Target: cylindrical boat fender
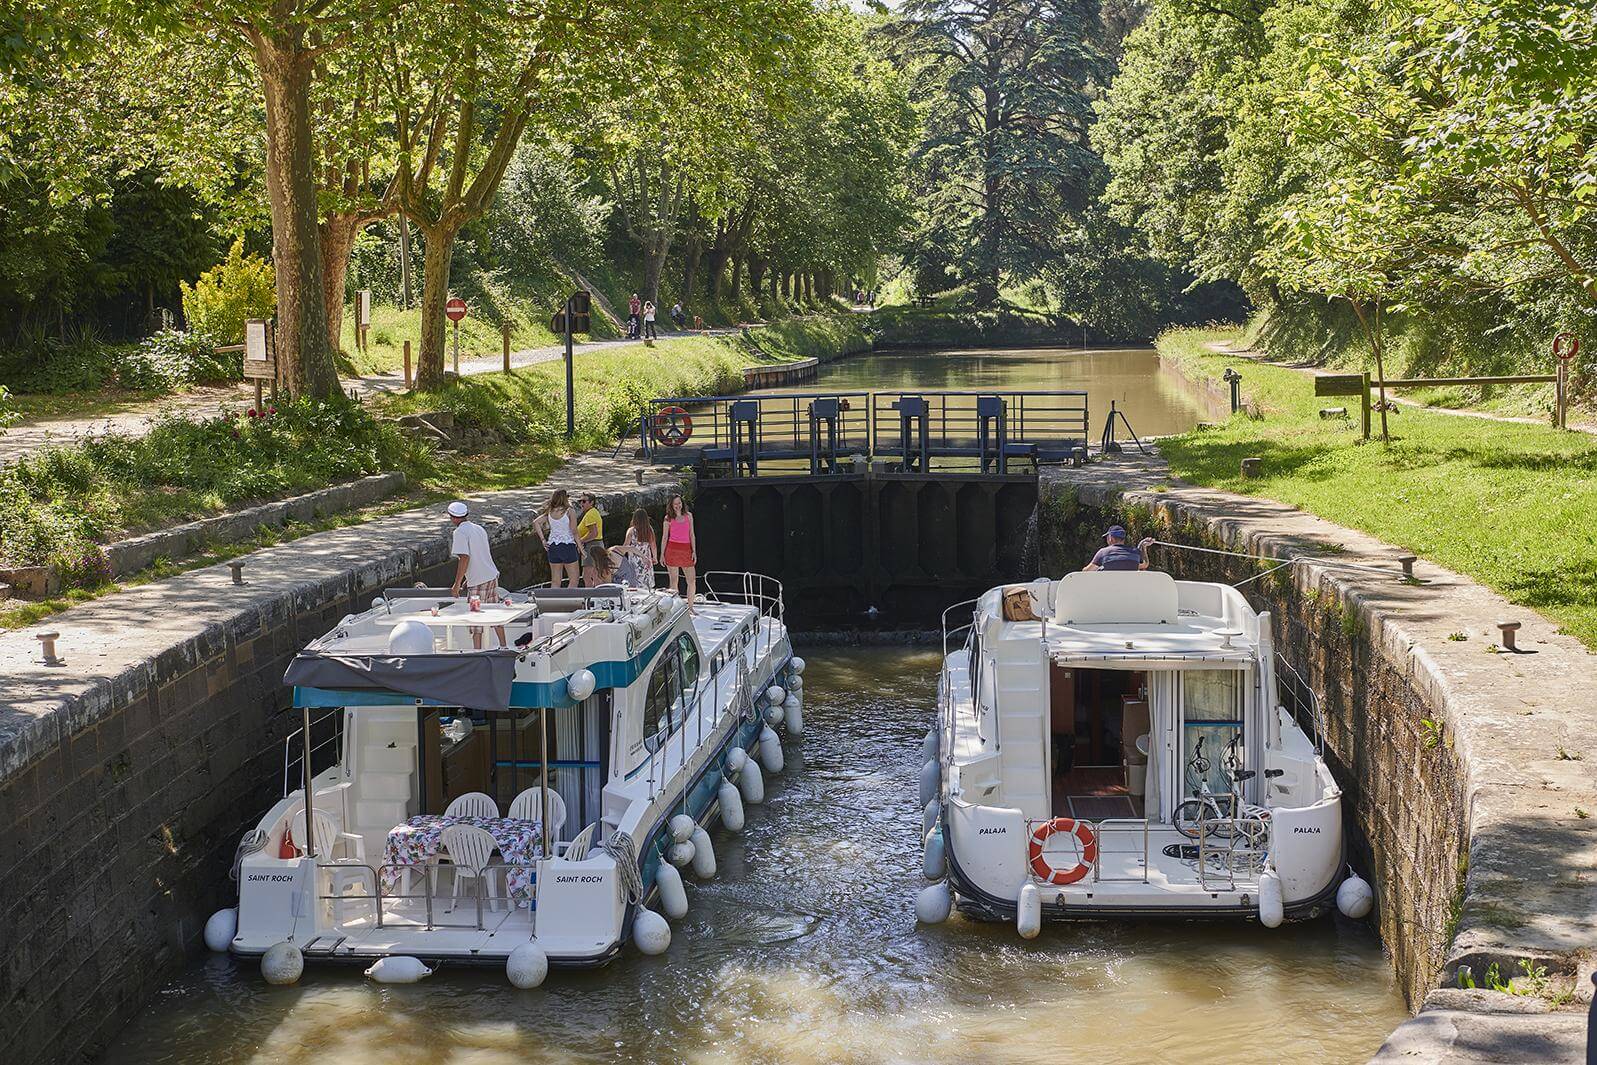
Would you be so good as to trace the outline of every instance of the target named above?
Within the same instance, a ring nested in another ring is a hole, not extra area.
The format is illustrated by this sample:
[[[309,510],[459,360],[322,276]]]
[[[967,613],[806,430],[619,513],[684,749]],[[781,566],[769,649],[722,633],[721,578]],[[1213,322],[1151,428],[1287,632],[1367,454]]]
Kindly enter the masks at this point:
[[[666,916],[674,921],[683,917],[688,913],[688,901],[682,876],[676,866],[662,863],[657,869],[656,878],[662,907]]]
[[[208,949],[215,952],[226,952],[236,934],[238,911],[234,906],[217,910],[208,920],[204,929],[204,941]]]
[[[1354,919],[1362,919],[1369,915],[1373,907],[1374,897],[1371,885],[1355,873],[1350,871],[1350,875],[1339,885],[1336,896],[1338,910],[1345,916]]]
[[[506,975],[509,982],[518,989],[531,989],[540,986],[547,977],[549,967],[547,955],[536,943],[529,942],[520,945],[512,950],[506,961]]]
[[[734,774],[741,771],[747,759],[747,752],[739,747],[733,747],[728,750],[725,761],[727,771]]]
[[[692,862],[695,854],[695,848],[690,839],[679,842],[674,842],[669,845],[666,856],[667,860],[672,867],[681,868]]]
[[[1041,930],[1041,895],[1036,885],[1028,882],[1022,886],[1017,903],[1017,929],[1021,937],[1027,939],[1037,938]]]
[[[923,855],[923,874],[927,880],[940,880],[946,875],[946,851],[941,828],[936,828],[926,837]]]
[[[923,808],[923,814],[922,835],[923,839],[939,824],[942,808],[939,799],[933,798]]]
[[[409,956],[390,956],[381,958],[364,972],[367,977],[380,983],[391,984],[404,984],[415,983],[432,974],[433,970],[425,965],[420,959]]]
[[[742,799],[738,789],[732,782],[723,780],[718,789],[718,799],[722,823],[730,832],[741,832],[746,822]]]
[[[695,876],[701,879],[713,878],[716,874],[717,866],[711,838],[704,828],[698,826],[693,833],[691,840],[694,850],[694,854],[691,865]]]
[[[785,761],[779,736],[767,725],[761,730],[759,742],[760,761],[766,770],[773,774],[777,774],[783,771]]]
[[[938,732],[935,728],[929,730],[923,740],[921,752],[923,761],[937,761],[940,751],[940,740]]]
[[[1279,875],[1273,867],[1268,867],[1260,874],[1258,886],[1259,921],[1266,928],[1278,928],[1284,921],[1284,899],[1282,882]]]
[[[786,691],[779,685],[774,684],[766,689],[765,694],[766,701],[770,703],[779,704],[785,699]]]
[[[802,738],[804,734],[804,723],[802,702],[795,696],[789,695],[784,702],[784,706],[787,732],[791,738],[798,739]]]
[[[803,674],[806,664],[803,658],[795,656],[789,661],[789,670],[795,674]]]
[[[648,909],[640,909],[633,923],[633,939],[641,952],[647,955],[661,955],[669,948],[672,933],[668,921],[660,914]]]
[[[934,759],[924,763],[919,772],[919,800],[922,805],[939,795],[941,780],[941,768],[938,762]]]
[[[740,775],[740,788],[746,805],[757,805],[764,802],[764,788],[763,779],[758,762],[752,759],[748,759],[743,766]]]
[[[915,906],[917,918],[922,924],[938,924],[947,920],[952,910],[952,893],[947,881],[940,881],[923,887],[916,897]]]
[[[685,813],[680,813],[671,817],[668,823],[668,829],[672,838],[676,842],[686,842],[692,837],[697,825],[694,818]]]
[[[260,964],[261,973],[267,983],[278,986],[291,985],[299,980],[304,971],[304,957],[298,946],[292,942],[282,941],[269,948],[262,956]]]
[[[786,713],[784,704],[769,704],[763,712],[763,719],[766,725],[775,729],[783,723]]]

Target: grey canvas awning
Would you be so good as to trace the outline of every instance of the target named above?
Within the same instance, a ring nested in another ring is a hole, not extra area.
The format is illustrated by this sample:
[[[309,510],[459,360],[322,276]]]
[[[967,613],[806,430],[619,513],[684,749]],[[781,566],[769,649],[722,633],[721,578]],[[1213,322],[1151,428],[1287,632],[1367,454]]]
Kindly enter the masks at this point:
[[[445,704],[484,711],[509,709],[517,651],[501,649],[449,654],[385,655],[338,654],[331,652],[299,652],[289,665],[284,677],[286,685],[324,689],[392,692]]]

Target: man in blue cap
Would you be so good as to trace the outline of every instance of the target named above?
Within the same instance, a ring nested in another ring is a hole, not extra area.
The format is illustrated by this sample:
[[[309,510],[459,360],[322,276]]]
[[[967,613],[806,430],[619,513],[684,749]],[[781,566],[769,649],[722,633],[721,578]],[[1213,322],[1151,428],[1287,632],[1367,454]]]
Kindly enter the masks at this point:
[[[1127,571],[1148,569],[1149,563],[1144,552],[1156,542],[1152,537],[1144,537],[1135,548],[1126,544],[1127,533],[1123,526],[1115,525],[1109,528],[1104,536],[1108,544],[1097,551],[1084,571]]]

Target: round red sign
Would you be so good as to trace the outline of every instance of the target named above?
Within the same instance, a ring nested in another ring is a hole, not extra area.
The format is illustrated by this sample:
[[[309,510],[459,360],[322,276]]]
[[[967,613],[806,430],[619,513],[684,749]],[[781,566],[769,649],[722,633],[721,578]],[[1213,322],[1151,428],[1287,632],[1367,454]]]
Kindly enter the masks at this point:
[[[1567,361],[1573,359],[1578,352],[1580,346],[1578,338],[1574,333],[1559,333],[1554,339],[1553,352],[1558,358]]]
[[[465,301],[458,297],[452,297],[447,302],[445,308],[446,317],[455,322],[459,322],[467,316],[467,306]]]

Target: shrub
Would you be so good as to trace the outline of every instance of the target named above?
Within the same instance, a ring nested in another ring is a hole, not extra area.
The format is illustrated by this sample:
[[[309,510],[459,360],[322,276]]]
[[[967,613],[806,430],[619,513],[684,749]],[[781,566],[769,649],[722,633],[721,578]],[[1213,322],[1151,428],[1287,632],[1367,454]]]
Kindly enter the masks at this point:
[[[18,392],[59,394],[74,392],[92,392],[104,387],[114,376],[119,354],[117,347],[105,343],[93,327],[69,327],[67,336],[48,336],[36,331],[22,335],[15,345],[0,352],[0,380]]]
[[[271,265],[262,258],[245,254],[241,238],[234,243],[225,261],[202,274],[193,285],[182,283],[182,301],[185,315],[192,331],[207,335],[220,344],[243,343],[245,321],[254,318],[271,318],[275,310],[274,274]]]
[[[170,391],[191,383],[237,379],[242,371],[236,358],[218,354],[212,341],[204,333],[162,330],[143,341],[121,361],[117,373],[119,382],[128,389]]]
[[[15,408],[10,391],[4,385],[0,385],[0,430],[14,423],[20,416]]]

